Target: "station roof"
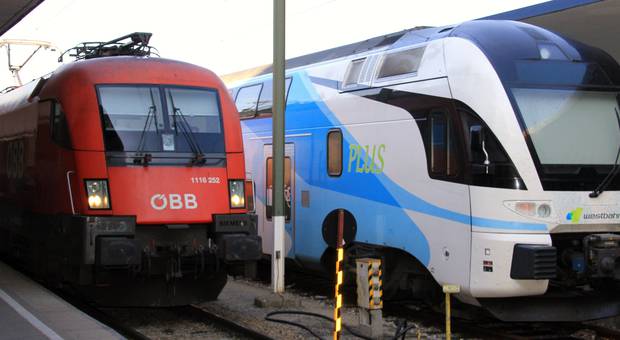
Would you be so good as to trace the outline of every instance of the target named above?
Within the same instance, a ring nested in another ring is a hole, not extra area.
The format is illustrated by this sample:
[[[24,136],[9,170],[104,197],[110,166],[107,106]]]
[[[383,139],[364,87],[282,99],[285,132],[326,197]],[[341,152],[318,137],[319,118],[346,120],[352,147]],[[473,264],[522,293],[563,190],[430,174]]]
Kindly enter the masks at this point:
[[[543,3],[485,17],[479,19],[511,20],[525,22],[546,28],[567,37],[605,50],[620,62],[620,41],[615,33],[620,32],[620,26],[617,22],[620,17],[620,1],[616,0],[552,0]],[[287,60],[287,68],[294,67],[318,60],[325,60],[381,46],[385,42],[393,42],[408,32],[420,29],[424,29],[427,27],[419,27],[374,38],[352,44],[338,47]],[[224,81],[228,83],[271,72],[271,65],[264,65],[259,67],[223,75]]]
[[[620,31],[620,24],[618,20],[620,16],[620,1],[614,0],[554,0],[551,1],[506,12],[483,18],[488,19],[513,20],[525,22],[546,28],[578,41],[603,49],[612,55],[620,63],[620,41],[617,36]]]
[[[31,11],[45,0],[0,0],[0,36],[7,32],[11,28],[16,24]]]

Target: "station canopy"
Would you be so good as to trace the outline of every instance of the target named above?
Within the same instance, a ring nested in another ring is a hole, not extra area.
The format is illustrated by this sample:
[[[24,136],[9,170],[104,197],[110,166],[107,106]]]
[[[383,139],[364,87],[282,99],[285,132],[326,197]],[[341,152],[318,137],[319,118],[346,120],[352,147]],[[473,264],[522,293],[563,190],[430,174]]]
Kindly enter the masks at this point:
[[[42,0],[0,0],[0,36],[7,32],[11,28],[20,21],[20,20],[41,3],[44,1]]]
[[[499,19],[520,21],[543,27],[567,37],[605,50],[620,62],[620,41],[619,37],[620,29],[620,1],[616,0],[555,0],[487,17],[482,19]]]

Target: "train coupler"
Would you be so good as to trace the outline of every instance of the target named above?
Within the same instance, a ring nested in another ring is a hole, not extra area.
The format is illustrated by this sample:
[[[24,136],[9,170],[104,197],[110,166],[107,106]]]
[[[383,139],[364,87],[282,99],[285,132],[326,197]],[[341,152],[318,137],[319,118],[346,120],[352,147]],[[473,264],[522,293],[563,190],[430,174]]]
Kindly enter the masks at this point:
[[[612,278],[620,281],[620,235],[614,234],[592,234],[584,237],[583,241],[586,269],[588,276],[592,278]]]

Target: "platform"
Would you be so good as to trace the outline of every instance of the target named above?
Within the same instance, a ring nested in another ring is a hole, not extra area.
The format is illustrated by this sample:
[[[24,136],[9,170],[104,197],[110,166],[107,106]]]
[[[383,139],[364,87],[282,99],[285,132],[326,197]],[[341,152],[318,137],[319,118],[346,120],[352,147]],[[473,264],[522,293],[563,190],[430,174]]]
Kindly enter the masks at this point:
[[[100,339],[125,339],[121,335],[82,312],[63,300],[59,297],[2,262],[0,262],[0,340],[17,339],[50,339],[54,340],[69,339],[91,340]]]

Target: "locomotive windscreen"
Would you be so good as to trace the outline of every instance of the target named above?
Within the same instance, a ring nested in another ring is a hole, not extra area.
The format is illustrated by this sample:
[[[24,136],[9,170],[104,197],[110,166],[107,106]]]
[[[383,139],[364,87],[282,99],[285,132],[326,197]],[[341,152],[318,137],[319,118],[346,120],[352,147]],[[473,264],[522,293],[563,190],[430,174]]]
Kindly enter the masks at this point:
[[[539,160],[544,165],[613,165],[620,145],[620,132],[616,115],[619,109],[616,97],[619,92],[587,91],[564,89],[514,88],[512,90],[536,152]]]
[[[196,143],[203,153],[223,153],[225,149],[220,107],[217,91],[212,89],[153,85],[98,85],[97,91],[103,127],[104,140],[107,151],[139,152],[196,152],[192,148],[192,143]]]

